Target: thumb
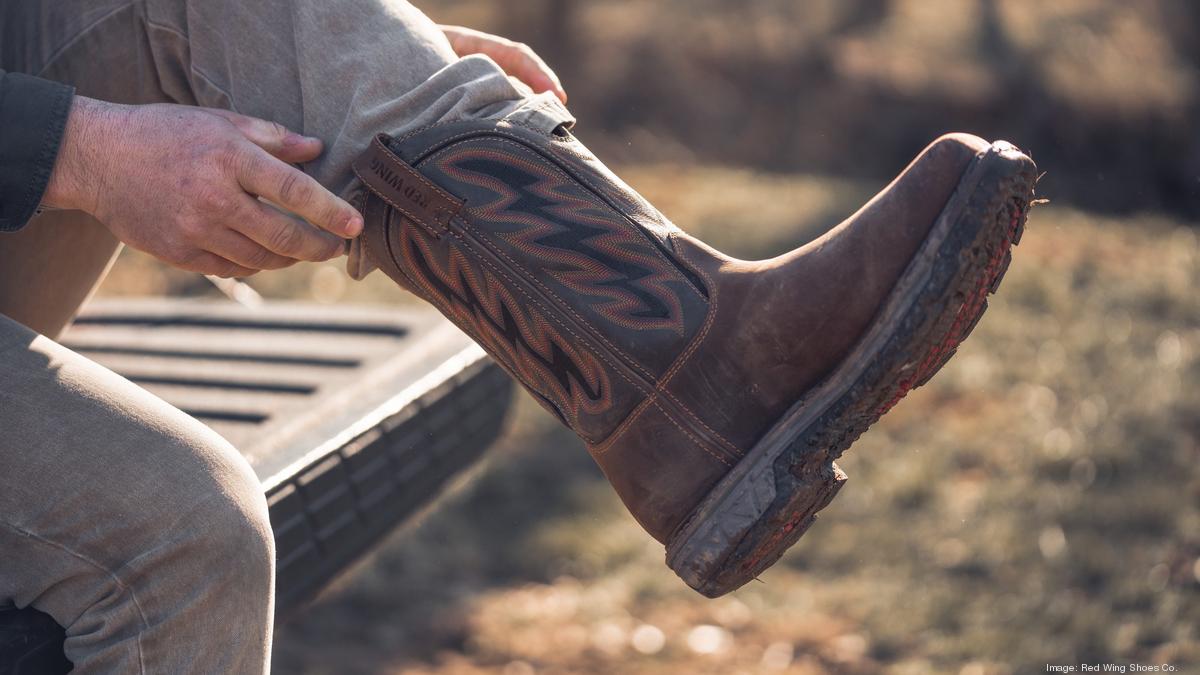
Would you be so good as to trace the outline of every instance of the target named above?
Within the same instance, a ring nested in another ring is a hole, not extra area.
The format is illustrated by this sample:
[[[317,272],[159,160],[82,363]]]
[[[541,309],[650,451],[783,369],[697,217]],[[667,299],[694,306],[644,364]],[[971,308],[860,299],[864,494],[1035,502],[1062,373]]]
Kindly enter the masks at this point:
[[[281,124],[220,109],[209,109],[210,112],[227,120],[250,141],[275,157],[287,163],[301,163],[310,161],[319,156],[323,149],[322,142],[318,139],[301,135],[289,130]]]

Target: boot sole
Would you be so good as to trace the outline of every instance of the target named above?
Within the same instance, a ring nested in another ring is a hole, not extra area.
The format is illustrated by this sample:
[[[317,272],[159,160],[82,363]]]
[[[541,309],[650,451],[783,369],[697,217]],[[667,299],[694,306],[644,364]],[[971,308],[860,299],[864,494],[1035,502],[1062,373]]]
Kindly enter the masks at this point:
[[[833,462],[866,430],[911,390],[924,384],[948,361],[987,308],[986,296],[995,292],[1011,260],[1011,249],[1021,238],[1036,176],[1035,163],[1008,143],[998,142],[975,157],[930,232],[867,333],[836,371],[789,410],[691,513],[667,547],[667,563],[690,587],[711,598],[736,590],[772,565],[799,539],[844,483],[847,475]]]

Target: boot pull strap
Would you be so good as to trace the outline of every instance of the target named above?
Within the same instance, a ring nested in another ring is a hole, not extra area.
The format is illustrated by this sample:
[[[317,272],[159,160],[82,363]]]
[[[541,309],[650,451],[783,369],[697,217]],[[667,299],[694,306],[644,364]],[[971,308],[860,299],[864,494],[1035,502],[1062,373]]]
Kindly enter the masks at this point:
[[[390,138],[387,134],[378,134],[368,148],[352,164],[353,171],[374,194],[418,224],[433,232],[446,229],[451,218],[459,213],[464,203],[437,186],[391,151],[386,145]]]

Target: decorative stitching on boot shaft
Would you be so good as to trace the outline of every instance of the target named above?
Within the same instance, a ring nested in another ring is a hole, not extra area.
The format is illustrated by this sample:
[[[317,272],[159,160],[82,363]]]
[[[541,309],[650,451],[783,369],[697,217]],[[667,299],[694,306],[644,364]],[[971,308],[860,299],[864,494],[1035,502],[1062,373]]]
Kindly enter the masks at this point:
[[[621,206],[604,197],[593,181],[529,145],[529,140],[494,128],[470,130],[437,140],[433,149],[413,159],[423,165],[429,163],[455,183],[474,187],[465,194],[473,217],[462,211],[440,224],[453,234],[470,258],[481,263],[537,308],[539,314],[510,313],[513,325],[497,310],[502,301],[482,293],[470,296],[492,300],[491,311],[481,305],[460,321],[491,320],[491,331],[507,334],[514,324],[523,337],[533,336],[533,342],[506,340],[507,349],[496,347],[512,364],[509,368],[548,401],[572,402],[560,408],[569,425],[602,454],[651,404],[703,451],[727,465],[731,463],[720,454],[738,458],[742,452],[667,389],[666,384],[706,337],[715,307],[687,278],[680,262],[671,262],[638,223],[631,220]],[[588,308],[613,324],[633,331],[664,327],[683,338],[684,334],[679,293],[691,293],[703,309],[702,323],[661,379],[599,329],[587,333],[605,347],[589,354],[617,372],[619,378],[644,397],[614,428],[585,430],[580,427],[580,414],[589,408],[599,390],[591,386],[571,388],[570,377],[576,377],[582,386],[589,382],[574,359],[553,358],[556,348],[563,357],[569,352],[545,334],[547,319],[584,346],[588,342],[556,313],[563,312],[584,327],[596,325],[533,273],[521,278],[553,301],[553,308],[529,292],[500,266],[473,249],[478,245],[514,269],[529,269],[529,263],[514,259],[500,242],[534,261],[550,260],[550,264],[534,266],[575,293],[607,299]],[[512,351],[520,343],[536,357],[541,373],[527,372],[531,364]],[[560,394],[552,396],[532,382],[545,379],[550,366]],[[723,452],[718,454],[693,434],[701,430]],[[382,195],[384,200],[419,224],[409,211]],[[472,241],[465,240],[449,223],[471,234]],[[480,216],[490,229],[482,232],[474,221]],[[645,383],[623,371],[625,367],[646,378]],[[473,137],[482,139],[478,145],[457,142]],[[698,428],[694,433],[683,426],[683,418]],[[458,272],[458,287],[471,285]],[[476,335],[481,341],[494,342],[494,336]],[[392,255],[407,257],[406,252],[392,251]]]

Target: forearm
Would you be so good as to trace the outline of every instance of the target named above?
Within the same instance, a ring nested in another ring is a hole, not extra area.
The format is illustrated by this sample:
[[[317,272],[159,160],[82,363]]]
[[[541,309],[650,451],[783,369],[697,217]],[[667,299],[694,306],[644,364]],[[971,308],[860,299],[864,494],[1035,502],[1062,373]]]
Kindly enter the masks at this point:
[[[0,72],[0,231],[11,231],[21,228],[34,214],[44,195],[58,155],[71,106],[72,87],[21,74]]]

